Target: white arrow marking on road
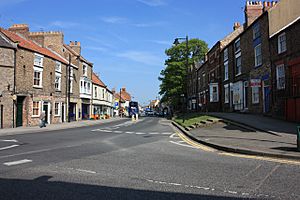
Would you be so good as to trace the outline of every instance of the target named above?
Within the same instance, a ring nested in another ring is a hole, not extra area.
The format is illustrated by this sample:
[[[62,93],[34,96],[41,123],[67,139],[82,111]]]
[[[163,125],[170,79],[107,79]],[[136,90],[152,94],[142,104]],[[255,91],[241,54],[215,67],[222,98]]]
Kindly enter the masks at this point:
[[[9,146],[0,148],[0,151],[3,150],[9,149],[20,146],[21,145],[13,145]]]
[[[0,141],[5,142],[13,142],[17,143],[18,141],[14,139],[9,140],[9,139],[5,140],[0,140]]]
[[[168,142],[182,146],[188,147],[190,148],[199,149],[196,147],[185,144],[182,144],[177,142],[171,141]]]
[[[10,162],[2,163],[7,166],[11,166],[16,165],[28,163],[33,161],[31,160],[26,159],[22,160]]]

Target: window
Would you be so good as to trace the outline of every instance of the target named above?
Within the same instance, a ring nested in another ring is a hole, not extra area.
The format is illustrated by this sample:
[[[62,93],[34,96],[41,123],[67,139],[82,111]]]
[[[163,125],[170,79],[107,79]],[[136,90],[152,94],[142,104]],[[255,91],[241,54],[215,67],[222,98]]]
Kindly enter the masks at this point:
[[[278,90],[285,89],[285,72],[284,65],[280,65],[276,67],[276,72],[277,88]]]
[[[56,62],[55,71],[57,72],[61,72],[61,63],[60,62]]]
[[[227,60],[224,64],[224,79],[225,81],[228,80],[229,76],[228,71],[228,62]]]
[[[287,34],[283,33],[282,34],[278,36],[278,52],[279,54],[285,52],[287,50],[286,41],[286,35]]]
[[[219,101],[218,94],[218,84],[214,83],[212,84],[210,84],[210,102],[217,102]]]
[[[104,99],[105,98],[104,89],[102,89],[102,99]]]
[[[87,66],[85,65],[83,65],[83,75],[86,76],[87,76]]]
[[[260,25],[259,24],[255,24],[253,27],[253,40],[254,40],[261,36],[260,29]]]
[[[44,71],[40,68],[34,67],[34,75],[33,86],[36,87],[42,87],[42,71]]]
[[[240,38],[236,40],[234,46],[235,51],[236,53],[240,51],[241,50],[240,45]]]
[[[33,112],[32,116],[35,117],[39,117],[40,115],[40,108],[39,110],[40,106],[40,102],[38,101],[33,101],[33,105],[32,110],[33,108]]]
[[[95,98],[97,98],[97,87],[94,87],[95,94],[94,92],[95,95]]]
[[[74,73],[74,71],[73,67],[70,67],[70,77],[73,77]]]
[[[225,85],[224,86],[224,103],[229,103],[229,85],[227,84]]]
[[[252,104],[256,104],[259,103],[259,87],[255,86],[257,87],[252,87]]]
[[[38,54],[35,54],[34,61],[34,65],[36,66],[38,66],[42,67],[43,65],[43,56]]]
[[[202,76],[202,85],[204,88],[205,84],[205,73],[203,73]]]
[[[236,66],[236,76],[241,74],[241,54],[240,53],[236,55],[236,64],[235,62]]]
[[[228,59],[228,49],[227,47],[224,51],[224,61],[227,61]]]
[[[60,103],[56,102],[55,101],[54,108],[54,112],[55,116],[60,116]]]
[[[60,91],[61,89],[61,74],[57,73],[55,75],[55,90],[56,90]]]
[[[257,45],[254,49],[255,57],[255,65],[256,67],[262,65],[262,57],[261,44]]]

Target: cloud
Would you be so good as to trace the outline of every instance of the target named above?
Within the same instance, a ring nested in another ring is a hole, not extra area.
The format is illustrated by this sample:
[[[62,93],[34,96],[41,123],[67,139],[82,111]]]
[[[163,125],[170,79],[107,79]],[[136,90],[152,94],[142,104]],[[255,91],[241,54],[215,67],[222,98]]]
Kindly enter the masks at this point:
[[[170,45],[168,46],[172,45],[172,42],[171,41],[163,40],[152,40],[149,42],[151,42],[162,45]]]
[[[124,24],[128,23],[128,19],[126,18],[115,16],[112,16],[108,17],[102,17],[101,20],[106,23],[117,24]]]
[[[92,46],[88,46],[84,48],[90,50],[95,51],[106,52],[108,49],[104,47],[96,47]]]
[[[162,65],[163,61],[160,57],[156,56],[155,55],[148,52],[134,51],[128,51],[121,53],[117,54],[118,57],[125,58],[129,60],[141,63],[147,65],[155,66]]]
[[[145,23],[140,23],[132,24],[133,26],[141,28],[153,27],[158,26],[162,26],[166,24],[166,22],[161,21],[159,22]]]
[[[166,0],[136,0],[139,2],[144,4],[148,6],[154,7],[166,5],[166,3],[167,5]]]
[[[52,27],[57,27],[62,28],[62,29],[75,27],[80,25],[79,23],[73,22],[59,21],[56,21],[52,22],[48,25]]]

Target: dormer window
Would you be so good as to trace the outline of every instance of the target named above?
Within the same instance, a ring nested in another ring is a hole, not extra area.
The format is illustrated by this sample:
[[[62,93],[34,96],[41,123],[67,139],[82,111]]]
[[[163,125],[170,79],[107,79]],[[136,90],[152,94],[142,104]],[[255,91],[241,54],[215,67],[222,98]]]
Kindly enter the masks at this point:
[[[43,67],[43,56],[38,54],[35,54],[34,61],[34,65],[36,66]]]

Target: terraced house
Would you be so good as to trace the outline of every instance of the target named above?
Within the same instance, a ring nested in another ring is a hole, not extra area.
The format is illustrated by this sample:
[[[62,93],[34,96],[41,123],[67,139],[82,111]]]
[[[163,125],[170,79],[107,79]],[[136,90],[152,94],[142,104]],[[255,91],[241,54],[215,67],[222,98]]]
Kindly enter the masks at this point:
[[[15,57],[15,65],[14,78],[15,80],[14,97],[16,108],[13,114],[15,117],[14,126],[33,126],[39,124],[39,115],[44,111],[46,115],[46,123],[60,123],[64,121],[66,114],[63,109],[66,104],[66,91],[63,89],[66,88],[66,80],[64,74],[66,74],[67,60],[53,51],[49,49],[41,47],[36,43],[29,39],[29,29],[27,25],[14,25],[7,30],[1,29],[0,32],[5,37],[17,47]]]

